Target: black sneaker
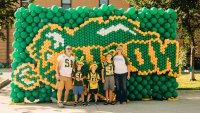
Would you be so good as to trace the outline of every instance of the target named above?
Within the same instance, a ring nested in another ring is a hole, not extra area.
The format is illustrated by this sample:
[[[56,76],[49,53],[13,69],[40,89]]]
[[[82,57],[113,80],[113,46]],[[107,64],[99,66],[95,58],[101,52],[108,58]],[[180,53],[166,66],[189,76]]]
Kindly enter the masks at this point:
[[[58,102],[60,103],[57,103],[57,106],[60,108],[64,108],[64,106],[62,102]]]
[[[74,102],[73,106],[76,107],[77,106],[77,102]]]
[[[87,105],[85,106],[89,106],[90,105],[89,102],[84,103]]]
[[[82,102],[83,107],[84,106],[86,106],[88,105],[84,102]]]
[[[104,105],[108,105],[109,104],[106,100],[104,103]]]
[[[98,102],[95,102],[95,105],[98,105]]]
[[[109,103],[112,105],[115,105],[116,103],[117,102],[113,101]]]

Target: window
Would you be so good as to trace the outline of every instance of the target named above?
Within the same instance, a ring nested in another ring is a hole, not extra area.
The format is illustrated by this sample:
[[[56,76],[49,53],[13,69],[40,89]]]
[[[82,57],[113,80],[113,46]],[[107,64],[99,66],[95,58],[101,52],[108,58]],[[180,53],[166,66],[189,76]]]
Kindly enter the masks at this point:
[[[100,7],[103,3],[104,4],[108,5],[109,4],[109,0],[99,0],[99,5]]]
[[[32,0],[20,0],[20,6],[23,7],[27,7],[31,1]]]
[[[62,7],[66,9],[71,7],[71,0],[62,0],[61,5]]]

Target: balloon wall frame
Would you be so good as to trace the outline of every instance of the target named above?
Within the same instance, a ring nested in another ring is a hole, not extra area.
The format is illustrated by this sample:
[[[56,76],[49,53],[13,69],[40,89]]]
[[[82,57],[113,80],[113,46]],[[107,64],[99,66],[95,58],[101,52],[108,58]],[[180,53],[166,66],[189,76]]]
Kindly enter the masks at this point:
[[[143,8],[137,11],[133,6],[126,11],[116,8],[112,5],[103,5],[99,8],[92,8],[83,7],[71,8],[66,10],[57,6],[52,6],[51,9],[32,4],[30,4],[27,10],[22,7],[17,10],[15,14],[16,19],[15,24],[14,40],[13,47],[14,47],[12,69],[13,71],[11,88],[12,86],[11,97],[13,102],[23,102],[25,98],[32,102],[38,100],[41,102],[50,102],[52,97],[56,98],[56,81],[55,77],[56,59],[58,55],[64,53],[64,49],[66,45],[71,45],[74,49],[77,57],[84,55],[87,61],[95,60],[95,61],[100,62],[104,61],[103,51],[108,48],[114,48],[118,45],[122,45],[124,47],[124,51],[130,60],[131,78],[128,82],[128,96],[130,100],[140,100],[143,98],[150,98],[162,100],[177,97],[176,89],[178,85],[175,79],[180,73],[180,69],[178,65],[178,53],[179,47],[178,43],[175,39],[176,35],[176,14],[174,10],[170,9],[165,11],[161,8],[158,9],[153,7],[152,9]],[[85,63],[85,73],[87,73],[87,63]],[[73,94],[70,95],[71,101],[73,98]],[[104,92],[101,87],[101,95]],[[160,83],[162,80],[163,84]]]

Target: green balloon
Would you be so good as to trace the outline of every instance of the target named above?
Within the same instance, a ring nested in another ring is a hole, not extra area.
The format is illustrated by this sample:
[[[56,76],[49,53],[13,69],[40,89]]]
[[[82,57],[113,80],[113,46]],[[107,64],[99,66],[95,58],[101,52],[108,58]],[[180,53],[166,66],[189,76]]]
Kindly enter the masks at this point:
[[[164,36],[168,38],[170,37],[170,33],[169,32],[165,32]]]
[[[38,98],[39,94],[40,93],[36,90],[32,92],[32,95],[36,98]]]
[[[17,9],[17,10],[14,14],[15,17],[17,18],[21,18],[22,17],[21,13],[19,9]]]
[[[39,14],[39,17],[42,19],[44,19],[46,16],[44,12],[43,12]]]
[[[130,9],[129,7],[127,11],[129,15],[131,15],[135,14],[135,10],[136,11],[134,7],[130,7]]]
[[[156,84],[153,88],[153,89],[155,92],[159,91],[159,88]]]
[[[161,27],[159,30],[159,33],[162,33],[160,34],[164,33],[164,28]]]
[[[14,38],[17,39],[20,37],[20,32],[16,31],[14,31],[13,34]]]
[[[36,99],[32,96],[28,98],[27,98],[30,102],[34,102],[35,100]]]
[[[159,8],[157,13],[160,15],[162,15],[166,12],[162,9],[164,8]]]
[[[103,12],[100,10],[98,10],[97,15],[98,16],[103,16]]]
[[[138,76],[137,75],[136,80],[138,83],[142,81],[142,77]]]
[[[31,2],[28,6],[28,8],[30,11],[34,11],[36,7],[36,5],[32,3]]]
[[[152,17],[151,14],[152,13],[146,13],[145,17],[148,19],[150,19]]]
[[[167,91],[167,89],[166,85],[162,85],[160,89],[161,89],[162,93],[163,92]]]
[[[147,24],[146,22],[146,27],[149,28],[153,27],[152,26],[152,25],[149,21]]]
[[[165,12],[164,17],[165,19],[169,19],[170,18],[170,14]]]
[[[134,86],[130,86],[129,89],[130,92],[133,92],[135,88]]]
[[[148,93],[149,92],[145,89],[144,88],[141,92],[143,96],[146,96]]]
[[[76,7],[76,11],[80,14],[83,13],[83,8],[81,6],[77,6],[79,7]]]
[[[59,19],[58,17],[53,17],[52,21],[55,23],[58,23]]]
[[[31,92],[30,91],[26,91],[25,94],[25,95],[27,98],[31,97]]]
[[[32,31],[32,26],[27,26],[26,28],[26,32],[31,33]]]
[[[151,21],[152,24],[156,24],[157,23],[157,19],[156,18],[152,18]]]
[[[108,10],[108,6],[104,4],[103,3],[100,7],[100,9],[104,12],[106,12]]]
[[[158,11],[157,8],[153,7],[150,9],[150,13],[153,15],[156,15]]]
[[[25,39],[28,35],[26,32],[21,32],[21,37]]]
[[[18,92],[17,95],[17,96],[19,99],[23,99],[25,96],[24,92],[20,91],[22,92]]]
[[[76,24],[80,24],[83,23],[83,18],[79,18],[81,17],[77,18],[76,22],[78,23]]]
[[[172,93],[171,92],[167,92],[166,94],[165,92],[165,97],[168,98],[172,97]]]
[[[49,19],[53,18],[53,13],[50,11],[48,11],[46,15],[47,18]]]
[[[137,87],[137,90],[140,91],[143,89],[142,85],[139,84]]]
[[[35,23],[39,23],[40,21],[40,19],[37,15],[35,18],[34,16],[34,21]]]
[[[115,6],[111,4],[109,4],[108,7],[109,10],[112,11],[115,9]]]
[[[16,21],[14,24],[15,28],[20,28],[22,26],[21,23],[22,22]]]
[[[31,23],[33,22],[33,20],[32,16],[28,16],[27,18],[26,16],[26,22]]]
[[[51,8],[51,10],[55,13],[57,13],[59,11],[59,7],[57,5],[53,5]]]
[[[68,11],[66,11],[64,15],[64,18],[67,19],[71,19],[71,13]]]
[[[158,21],[159,24],[163,24],[164,23],[164,19],[163,18],[159,18]]]

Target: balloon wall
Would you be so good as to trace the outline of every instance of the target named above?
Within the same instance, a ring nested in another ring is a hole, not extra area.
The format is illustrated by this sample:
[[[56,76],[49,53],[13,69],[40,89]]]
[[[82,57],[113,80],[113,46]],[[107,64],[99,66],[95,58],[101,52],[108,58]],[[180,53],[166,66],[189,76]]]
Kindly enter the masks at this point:
[[[65,46],[70,45],[74,48],[74,52],[78,58],[84,55],[86,60],[89,61],[94,60],[100,64],[100,62],[104,61],[103,50],[110,48],[114,48],[118,45],[123,45],[125,53],[128,57],[130,61],[131,77],[127,84],[128,90],[128,98],[131,100],[141,100],[145,98],[160,100],[174,98],[178,96],[176,89],[178,85],[175,78],[179,75],[180,71],[179,67],[177,63],[179,46],[176,40],[176,20],[177,16],[175,11],[172,9],[165,10],[161,8],[157,8],[153,7],[150,9],[144,7],[138,10],[133,7],[126,10],[116,8],[112,5],[103,5],[98,8],[79,7],[66,9],[56,6],[46,8],[38,5],[30,4],[27,9],[22,7],[17,10],[15,14],[15,27],[13,47],[14,47],[14,51],[12,55],[14,59],[11,65],[12,67],[12,86],[11,97],[13,102],[18,103],[23,102],[27,100],[31,102],[51,102],[51,98],[56,98],[56,81],[55,77],[56,71],[56,58],[62,53],[64,53]],[[86,62],[84,66],[84,73],[88,73],[88,63]],[[105,95],[100,81],[100,94]],[[69,96],[69,100],[73,100],[73,93],[71,92]],[[99,64],[99,73],[101,68]]]

